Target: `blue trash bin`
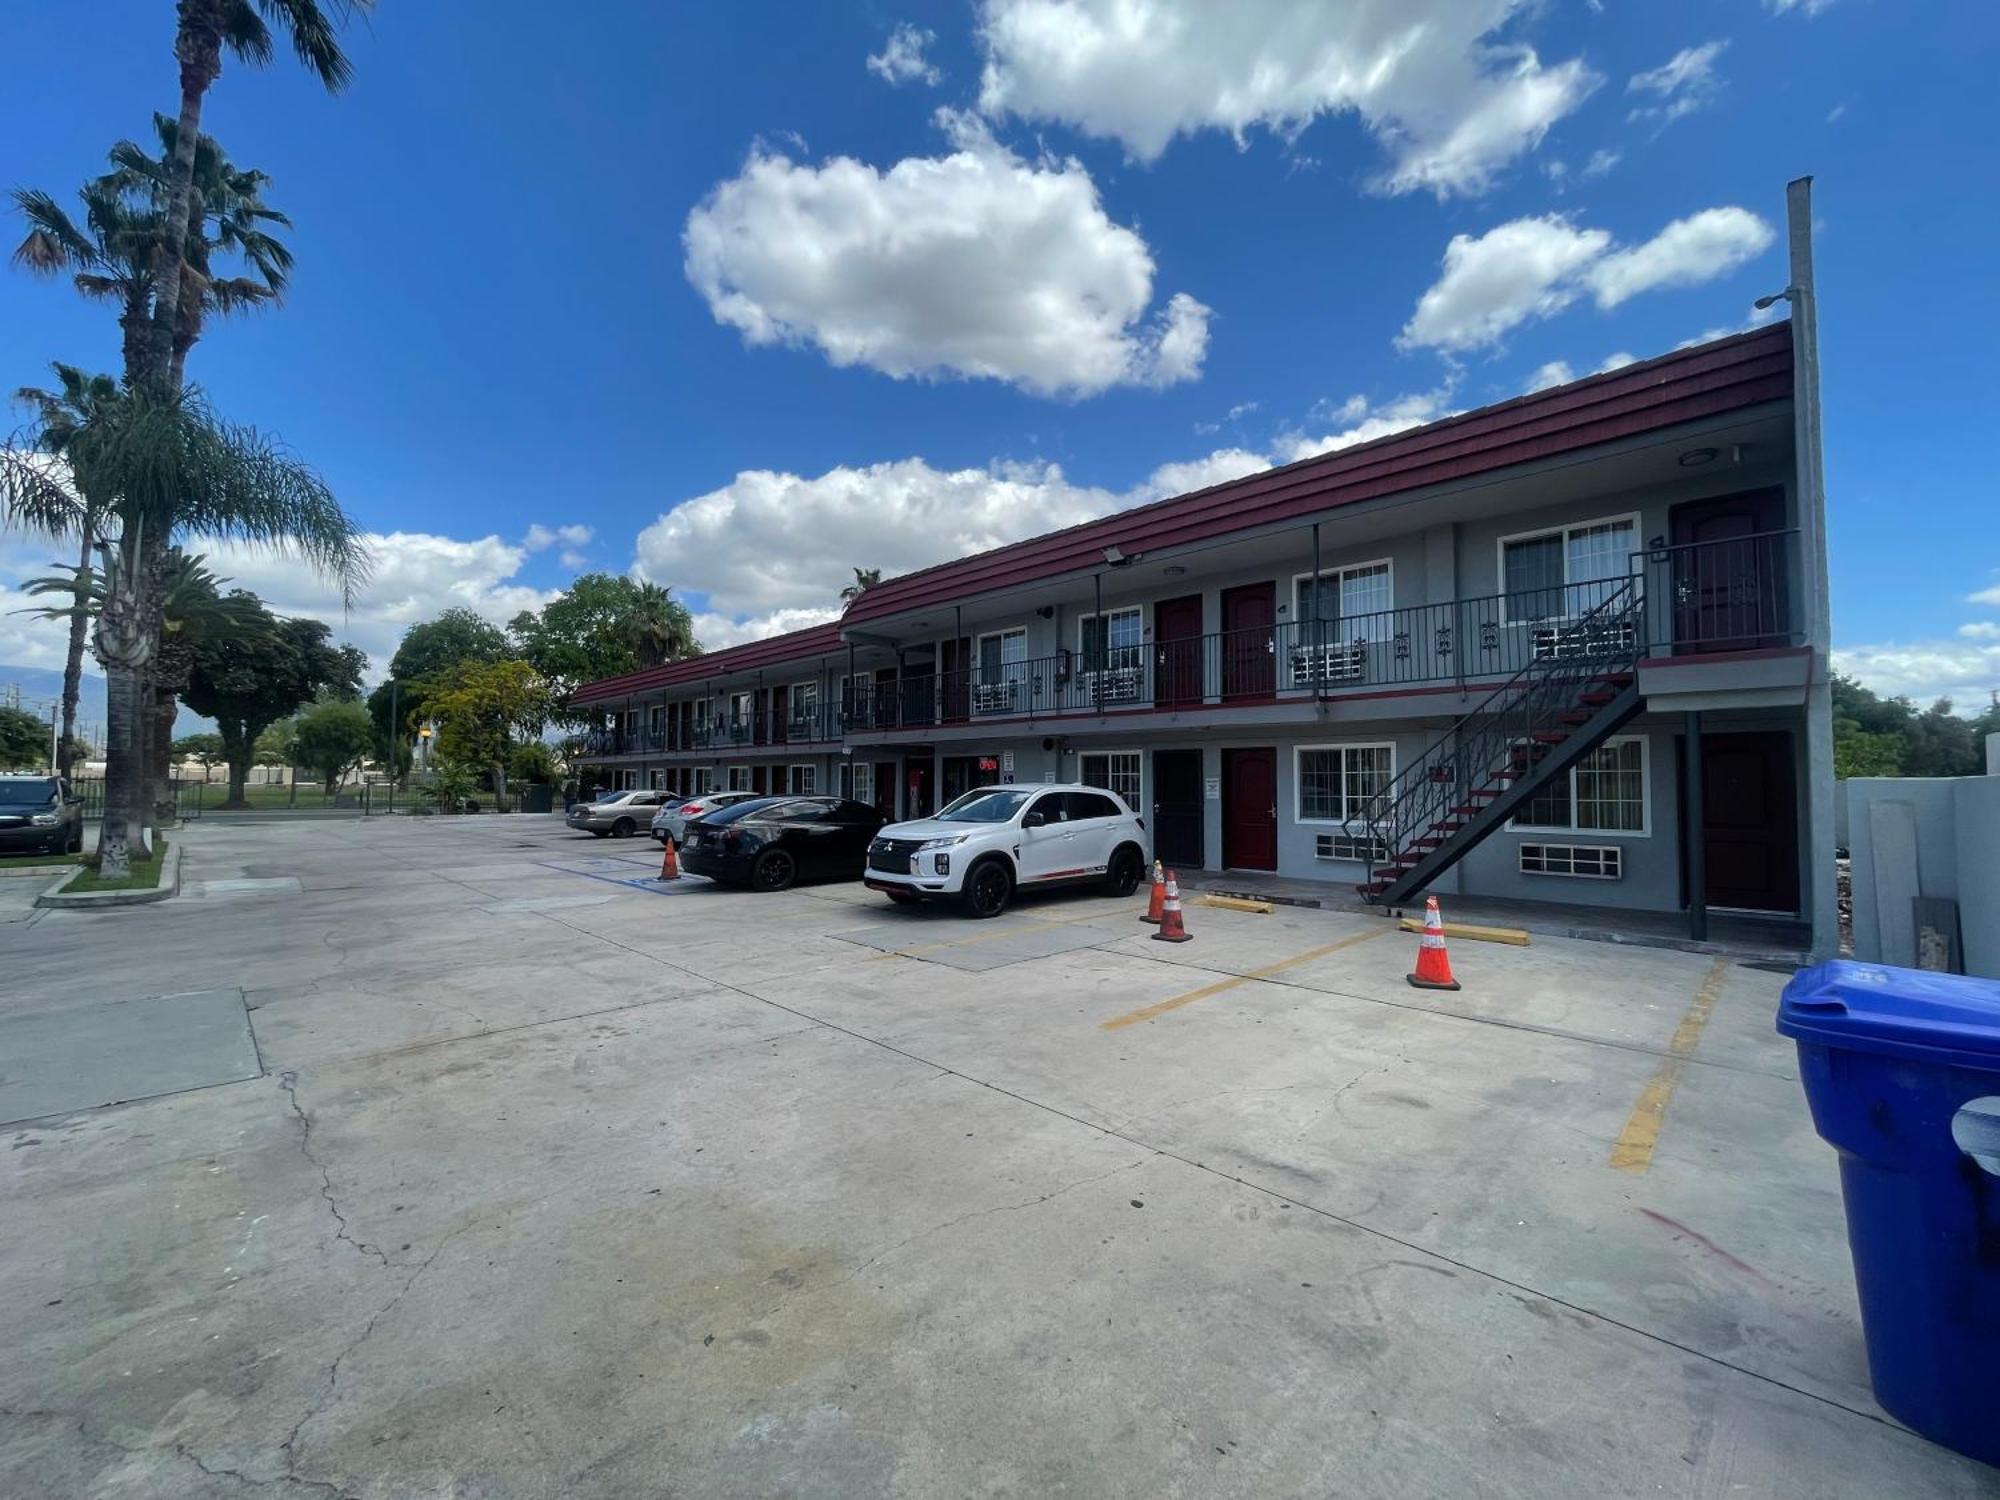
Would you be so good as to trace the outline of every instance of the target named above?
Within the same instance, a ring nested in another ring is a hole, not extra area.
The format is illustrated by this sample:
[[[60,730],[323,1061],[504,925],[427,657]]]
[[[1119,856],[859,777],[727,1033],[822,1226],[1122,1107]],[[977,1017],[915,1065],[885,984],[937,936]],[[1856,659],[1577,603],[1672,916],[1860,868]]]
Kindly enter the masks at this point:
[[[1922,1435],[1987,1463],[2000,1464],[2000,1154],[2000,982],[1837,960],[1801,971],[1785,988],[1776,1025],[1797,1043],[1802,1080],[1818,1133],[1838,1150],[1847,1222],[1873,1389],[1882,1407]]]

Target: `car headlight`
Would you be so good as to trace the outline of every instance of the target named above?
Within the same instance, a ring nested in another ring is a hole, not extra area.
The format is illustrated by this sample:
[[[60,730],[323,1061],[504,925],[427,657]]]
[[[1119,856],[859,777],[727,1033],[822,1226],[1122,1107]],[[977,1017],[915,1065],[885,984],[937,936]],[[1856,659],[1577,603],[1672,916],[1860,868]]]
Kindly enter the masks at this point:
[[[33,826],[44,827],[56,826],[60,821],[59,815],[51,813],[41,813],[32,815],[31,822]]]
[[[964,842],[972,836],[970,833],[928,839],[919,846],[919,853],[952,848]]]

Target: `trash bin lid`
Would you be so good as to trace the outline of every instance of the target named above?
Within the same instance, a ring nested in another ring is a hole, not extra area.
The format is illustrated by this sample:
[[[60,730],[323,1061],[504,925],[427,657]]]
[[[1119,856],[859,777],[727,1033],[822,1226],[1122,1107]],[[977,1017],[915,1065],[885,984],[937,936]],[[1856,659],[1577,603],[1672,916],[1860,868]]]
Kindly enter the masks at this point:
[[[1779,1008],[1777,1030],[1794,1039],[1832,1047],[1920,1058],[1934,1063],[2000,1070],[2000,981],[1836,959],[1802,970],[1786,985]]]

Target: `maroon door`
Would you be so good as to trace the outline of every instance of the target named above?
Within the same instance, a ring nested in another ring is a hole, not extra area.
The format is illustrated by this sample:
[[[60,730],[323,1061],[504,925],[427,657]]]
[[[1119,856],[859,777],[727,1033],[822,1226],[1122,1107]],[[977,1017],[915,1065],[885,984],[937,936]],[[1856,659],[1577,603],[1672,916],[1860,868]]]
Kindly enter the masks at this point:
[[[1785,571],[1787,537],[1778,534],[1783,526],[1783,495],[1777,488],[1676,505],[1670,512],[1674,633],[1677,654],[1743,650],[1786,644],[1791,633]]]
[[[1223,750],[1223,862],[1226,868],[1275,871],[1277,866],[1276,813],[1276,752],[1273,748],[1229,749]]]
[[[1198,702],[1203,698],[1201,665],[1202,599],[1198,594],[1161,601],[1155,605],[1156,666],[1155,699],[1158,704],[1181,704]]]
[[[1273,628],[1275,623],[1276,586],[1273,581],[1226,590],[1222,594],[1222,693],[1224,697],[1265,696],[1272,693],[1275,685]]]
[[[1798,847],[1792,736],[1783,732],[1703,734],[1702,745],[1704,870],[1707,903],[1712,907],[1791,913],[1798,909]]]

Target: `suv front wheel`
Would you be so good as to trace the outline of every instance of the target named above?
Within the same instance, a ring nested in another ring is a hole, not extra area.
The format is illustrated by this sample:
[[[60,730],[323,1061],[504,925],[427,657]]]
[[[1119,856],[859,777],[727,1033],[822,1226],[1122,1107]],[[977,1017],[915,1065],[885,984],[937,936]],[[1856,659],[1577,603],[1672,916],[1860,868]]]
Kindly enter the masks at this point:
[[[1012,893],[1014,884],[1010,871],[1000,858],[991,858],[975,866],[967,875],[960,894],[961,904],[968,915],[977,918],[995,918],[1007,905]]]

